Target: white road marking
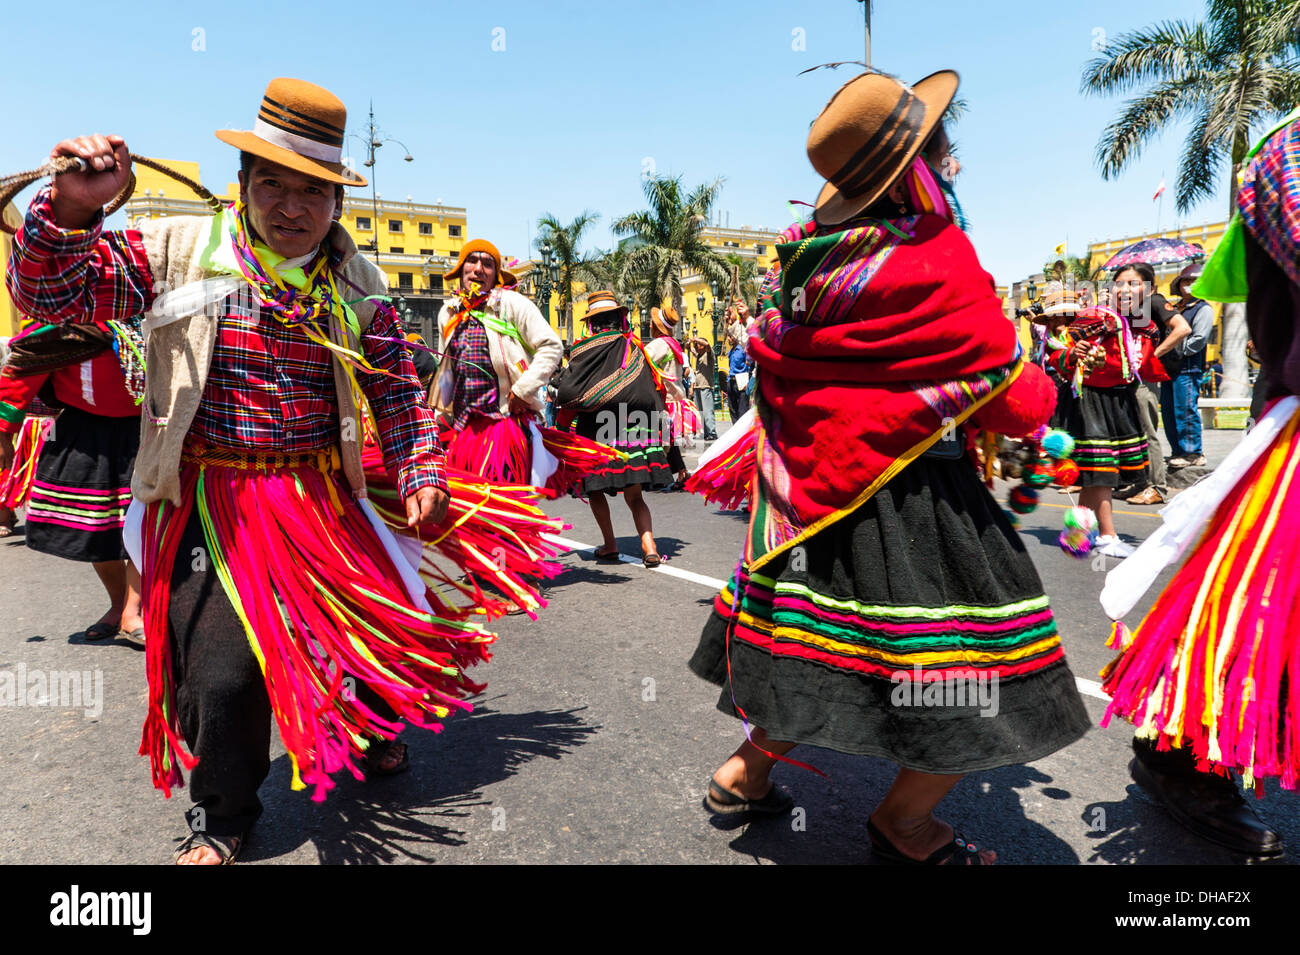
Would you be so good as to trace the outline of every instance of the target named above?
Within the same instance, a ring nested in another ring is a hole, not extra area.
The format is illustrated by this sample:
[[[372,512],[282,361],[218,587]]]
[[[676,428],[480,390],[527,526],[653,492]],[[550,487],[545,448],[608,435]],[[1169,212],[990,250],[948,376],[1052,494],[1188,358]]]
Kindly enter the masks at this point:
[[[646,568],[716,590],[720,590],[726,585],[726,581],[663,564],[656,568]],[[1076,676],[1076,684],[1080,693],[1109,703],[1110,697],[1102,691],[1101,683]],[[545,534],[546,539],[565,547],[569,548],[571,552],[594,552],[598,547],[556,535]],[[643,566],[641,560],[621,553],[619,557],[622,563]]]
[[[657,568],[643,568],[705,586],[719,591],[726,585],[726,581],[678,568],[662,562]],[[554,535],[545,534],[546,539],[566,547],[575,552],[595,552],[597,546]],[[644,567],[642,560],[620,553],[619,557],[621,562]]]
[[[1076,684],[1080,693],[1108,702],[1110,702],[1111,697],[1102,690],[1100,683],[1082,678],[1076,677]]]

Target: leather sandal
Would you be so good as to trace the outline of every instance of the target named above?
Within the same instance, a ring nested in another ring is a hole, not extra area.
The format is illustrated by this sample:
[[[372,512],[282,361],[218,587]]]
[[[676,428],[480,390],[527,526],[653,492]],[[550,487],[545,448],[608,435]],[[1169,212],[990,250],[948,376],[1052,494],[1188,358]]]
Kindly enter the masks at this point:
[[[705,807],[713,813],[727,815],[752,812],[763,815],[782,815],[794,808],[795,801],[792,795],[782,787],[772,784],[767,793],[759,799],[748,799],[720,785],[715,779],[710,778],[704,802]]]
[[[906,855],[888,840],[883,833],[869,818],[867,822],[867,829],[872,848],[873,854],[893,864],[919,866],[937,866],[942,865],[975,866],[987,865],[976,846],[954,831],[953,840],[936,850],[923,860],[918,860]]]

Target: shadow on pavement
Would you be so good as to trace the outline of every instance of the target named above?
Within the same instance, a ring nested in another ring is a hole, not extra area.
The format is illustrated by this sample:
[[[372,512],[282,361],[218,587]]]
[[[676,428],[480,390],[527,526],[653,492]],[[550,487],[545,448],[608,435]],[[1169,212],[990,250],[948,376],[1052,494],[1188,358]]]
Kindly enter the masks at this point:
[[[261,794],[267,807],[240,860],[255,861],[287,854],[309,841],[315,844],[322,864],[371,864],[410,860],[435,863],[435,847],[465,845],[464,823],[475,809],[490,805],[481,789],[511,776],[523,765],[539,757],[558,759],[586,741],[600,728],[584,722],[580,710],[497,713],[478,703],[475,714],[452,717],[438,734],[408,728],[401,737],[410,747],[411,770],[399,776],[360,783],[345,772],[335,777],[338,784],[323,803],[311,803],[303,794],[290,792],[290,765],[286,754],[275,760]]]
[[[872,853],[866,830],[867,819],[892,783],[897,767],[882,759],[851,756],[808,748],[808,755],[799,756],[830,775],[828,780],[782,766],[775,774],[795,795],[796,807],[790,816],[747,823],[715,821],[715,828],[743,827],[742,833],[730,843],[733,850],[778,864],[882,864]],[[1080,860],[1069,844],[1043,825],[1025,817],[1021,799],[1034,790],[1056,800],[1071,798],[1065,790],[1040,788],[1054,779],[1032,766],[1013,766],[971,774],[963,779],[939,805],[936,814],[977,845],[998,851],[998,864],[1077,864]]]

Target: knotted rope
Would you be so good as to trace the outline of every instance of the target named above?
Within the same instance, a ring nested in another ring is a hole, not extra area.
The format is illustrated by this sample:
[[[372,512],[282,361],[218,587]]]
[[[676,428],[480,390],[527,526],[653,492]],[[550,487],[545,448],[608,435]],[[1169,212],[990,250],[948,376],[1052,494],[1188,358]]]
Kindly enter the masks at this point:
[[[49,160],[41,166],[35,169],[0,177],[0,209],[10,202],[16,194],[31,183],[48,176],[54,176],[73,171],[85,171],[89,166],[82,158],[70,156],[60,156]],[[188,187],[202,199],[214,213],[221,213],[224,204],[201,184],[154,160],[131,153],[130,158],[132,162],[155,170]],[[136,176],[132,172],[126,186],[104,209],[104,215],[110,215],[126,203],[133,193],[136,185]],[[15,231],[0,219],[0,229],[11,235]]]

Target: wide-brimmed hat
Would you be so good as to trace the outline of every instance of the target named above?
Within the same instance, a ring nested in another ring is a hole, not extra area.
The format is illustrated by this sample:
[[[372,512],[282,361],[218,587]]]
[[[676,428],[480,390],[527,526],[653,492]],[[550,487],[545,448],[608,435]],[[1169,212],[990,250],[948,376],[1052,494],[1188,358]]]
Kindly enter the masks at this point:
[[[346,109],[342,101],[325,89],[303,80],[280,77],[272,80],[267,88],[252,131],[218,130],[215,134],[218,139],[243,151],[313,177],[350,186],[364,186],[368,181],[341,162],[346,125]]]
[[[1183,283],[1193,281],[1201,276],[1204,270],[1204,264],[1198,262],[1187,266],[1174,278],[1169,287],[1170,294],[1181,297],[1184,293],[1181,290]]]
[[[1032,320],[1037,323],[1045,323],[1052,318],[1063,317],[1072,318],[1080,311],[1081,307],[1078,303],[1077,293],[1075,289],[1065,287],[1058,283],[1051,283],[1044,292],[1042,302],[1043,308],[1041,314],[1034,316]]]
[[[600,290],[589,293],[587,300],[588,309],[583,319],[589,323],[595,318],[604,315],[620,314],[625,318],[628,311],[626,306],[620,304],[611,291]]]
[[[672,307],[667,305],[662,308],[651,307],[651,321],[653,328],[666,335],[672,335],[679,321],[679,315]]]
[[[814,215],[819,225],[835,225],[847,221],[877,201],[908,168],[927,141],[957,92],[959,77],[955,71],[945,70],[931,74],[910,87],[882,73],[865,73],[843,85],[812,124],[806,150],[812,166],[827,181],[817,200]]]
[[[449,281],[460,277],[468,255],[474,252],[486,252],[494,258],[497,268],[497,285],[515,286],[518,281],[515,275],[503,267],[502,256],[495,245],[485,239],[475,239],[468,242],[461,248],[455,265],[452,270],[444,274],[444,280]]]

